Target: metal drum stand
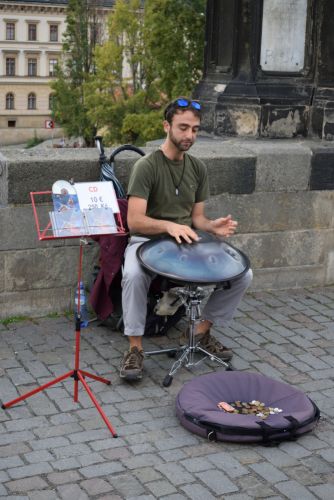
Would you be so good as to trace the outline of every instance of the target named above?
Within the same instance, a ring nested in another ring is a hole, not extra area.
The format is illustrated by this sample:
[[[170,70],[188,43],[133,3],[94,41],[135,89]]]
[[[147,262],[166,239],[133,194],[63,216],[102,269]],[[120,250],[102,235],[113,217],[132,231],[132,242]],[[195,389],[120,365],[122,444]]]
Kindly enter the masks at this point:
[[[167,354],[171,356],[179,354],[178,358],[174,363],[163,381],[165,388],[171,385],[174,375],[182,366],[189,367],[196,365],[207,358],[217,362],[228,370],[232,370],[232,365],[206,350],[196,342],[195,327],[201,316],[200,306],[203,299],[207,294],[203,285],[223,286],[244,274],[249,268],[249,258],[239,250],[214,235],[201,231],[197,231],[200,240],[191,244],[178,244],[172,237],[163,237],[150,240],[142,244],[137,251],[137,256],[142,266],[148,271],[166,278],[181,286],[173,291],[179,296],[186,309],[188,320],[188,344],[180,348],[172,348],[146,352],[146,355]],[[200,360],[195,360],[195,353],[204,354]]]
[[[180,297],[186,309],[186,314],[188,318],[188,344],[181,348],[181,354],[171,367],[169,372],[163,380],[163,386],[167,387],[171,385],[174,375],[183,365],[188,368],[197,365],[203,361],[208,357],[213,361],[217,362],[223,366],[228,370],[232,369],[231,365],[198,345],[199,343],[195,341],[195,334],[196,324],[201,317],[201,311],[200,306],[207,293],[203,288],[195,284],[189,284],[183,288],[176,290],[176,292]],[[195,353],[202,353],[205,355],[199,360],[195,361]]]

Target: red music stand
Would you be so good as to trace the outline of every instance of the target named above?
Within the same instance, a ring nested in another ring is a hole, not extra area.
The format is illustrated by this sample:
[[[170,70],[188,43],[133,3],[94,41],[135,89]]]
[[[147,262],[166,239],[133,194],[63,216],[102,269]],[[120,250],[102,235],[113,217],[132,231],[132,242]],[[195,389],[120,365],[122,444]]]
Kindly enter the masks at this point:
[[[80,234],[80,236],[74,234],[70,236],[62,236],[62,238],[76,238],[80,237],[78,275],[78,282],[77,286],[78,294],[78,306],[75,325],[75,351],[74,368],[68,372],[62,375],[57,377],[49,382],[22,395],[6,403],[2,403],[2,409],[6,409],[42,391],[59,382],[71,377],[74,379],[74,402],[78,402],[79,381],[80,381],[115,439],[117,434],[108,419],[88,385],[85,379],[87,377],[105,384],[110,385],[111,381],[80,369],[80,350],[81,328],[80,303],[80,285],[82,270],[83,248],[83,238],[93,235],[84,235]],[[54,236],[50,220],[47,222],[43,229],[41,229],[40,220],[37,210],[35,200],[36,196],[52,195],[52,191],[43,191],[39,192],[32,192],[30,193],[37,230],[39,240],[47,240],[60,239]],[[123,226],[120,213],[116,213],[117,235],[121,236],[127,235]]]

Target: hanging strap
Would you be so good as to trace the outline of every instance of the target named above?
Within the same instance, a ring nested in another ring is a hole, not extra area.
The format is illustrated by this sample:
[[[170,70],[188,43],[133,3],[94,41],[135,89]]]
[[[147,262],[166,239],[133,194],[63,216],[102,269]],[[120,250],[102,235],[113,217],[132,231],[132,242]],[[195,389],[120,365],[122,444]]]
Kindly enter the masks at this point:
[[[262,433],[262,441],[265,447],[266,446],[277,444],[274,442],[269,440],[270,436],[273,434],[273,430],[272,427],[263,421],[257,421],[256,423],[260,426]]]
[[[300,426],[300,424],[298,420],[292,416],[285,416],[284,418],[289,421],[291,425],[290,425],[289,429],[290,437],[291,440],[296,440],[297,438],[297,430]]]

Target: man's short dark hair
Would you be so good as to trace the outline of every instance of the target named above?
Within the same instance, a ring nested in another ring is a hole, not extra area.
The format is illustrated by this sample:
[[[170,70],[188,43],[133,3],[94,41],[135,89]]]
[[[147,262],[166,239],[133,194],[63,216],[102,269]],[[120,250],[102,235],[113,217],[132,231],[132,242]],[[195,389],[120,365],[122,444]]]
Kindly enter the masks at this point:
[[[173,118],[175,114],[182,113],[186,111],[191,111],[197,118],[201,119],[201,115],[200,110],[201,110],[201,106],[199,102],[186,97],[181,96],[174,100],[169,103],[165,109],[164,114],[164,119],[171,125]]]

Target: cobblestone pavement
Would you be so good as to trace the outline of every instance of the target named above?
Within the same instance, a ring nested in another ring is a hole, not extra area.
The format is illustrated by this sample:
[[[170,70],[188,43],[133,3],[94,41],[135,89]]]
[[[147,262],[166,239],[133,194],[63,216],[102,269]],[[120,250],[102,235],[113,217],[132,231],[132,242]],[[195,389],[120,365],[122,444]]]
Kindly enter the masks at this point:
[[[334,404],[334,287],[318,289],[250,294],[245,299],[233,324],[223,332],[216,330],[217,336],[235,349],[234,368],[253,371],[290,383],[307,393],[320,407],[322,417],[315,431],[293,442],[285,442],[273,448],[247,444],[211,443],[181,427],[175,416],[175,396],[185,382],[195,375],[184,367],[176,376],[171,387],[165,388],[160,384],[172,360],[164,356],[156,356],[146,360],[146,377],[139,383],[130,385],[119,380],[117,366],[127,343],[121,334],[96,325],[82,331],[81,368],[112,379],[112,386],[93,381],[89,384],[120,436],[114,440],[81,385],[78,404],[73,402],[73,379],[55,385],[9,409],[0,411],[0,497],[23,499],[152,499],[157,498],[166,500],[227,498],[237,500],[254,498],[279,499],[334,499]],[[73,322],[63,317],[41,319],[0,325],[0,396],[3,403],[73,368],[74,339]],[[191,370],[197,375],[218,369],[209,361]],[[146,340],[146,349],[166,343],[166,337]],[[179,331],[174,330],[168,336],[177,338]]]

